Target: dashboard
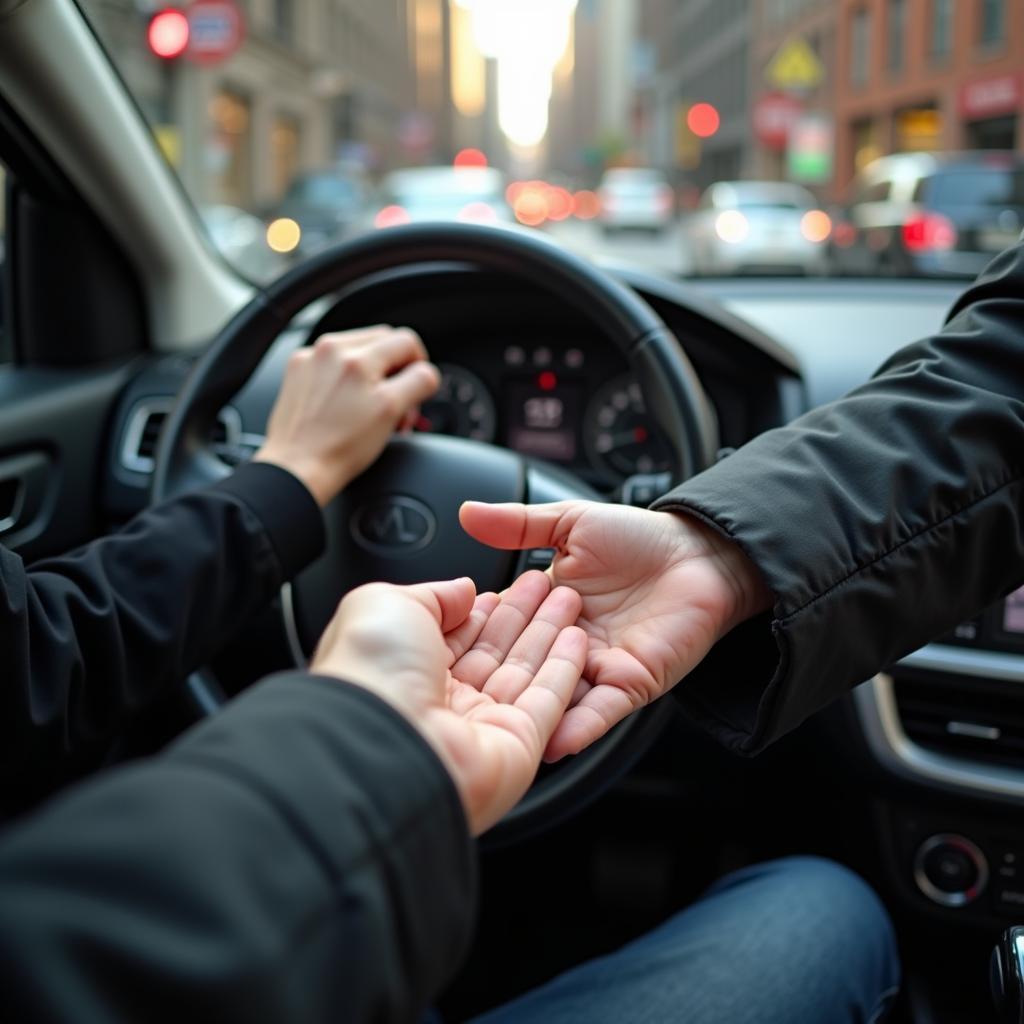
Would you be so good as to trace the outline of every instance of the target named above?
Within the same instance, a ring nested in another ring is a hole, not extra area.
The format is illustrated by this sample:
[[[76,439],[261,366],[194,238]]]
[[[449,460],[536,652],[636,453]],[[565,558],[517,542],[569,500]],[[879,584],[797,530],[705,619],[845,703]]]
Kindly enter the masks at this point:
[[[670,466],[669,451],[647,413],[639,383],[609,348],[566,343],[563,338],[545,338],[542,329],[529,332],[530,342],[520,343],[518,335],[492,337],[488,346],[459,344],[448,349],[439,365],[443,379],[437,395],[421,407],[416,430],[453,434],[500,445],[523,455],[555,462],[601,490],[612,490],[631,475],[665,472]]]

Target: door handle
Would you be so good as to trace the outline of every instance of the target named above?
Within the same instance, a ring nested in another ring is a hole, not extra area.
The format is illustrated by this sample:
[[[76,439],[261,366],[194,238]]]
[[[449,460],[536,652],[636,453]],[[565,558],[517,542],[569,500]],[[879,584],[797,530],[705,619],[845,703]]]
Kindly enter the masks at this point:
[[[47,497],[53,463],[50,457],[42,451],[32,451],[0,458],[0,536],[6,545],[16,547],[31,540],[41,532],[49,515]]]
[[[0,536],[18,525],[24,505],[26,487],[24,479],[20,477],[10,477],[6,479],[0,479]]]

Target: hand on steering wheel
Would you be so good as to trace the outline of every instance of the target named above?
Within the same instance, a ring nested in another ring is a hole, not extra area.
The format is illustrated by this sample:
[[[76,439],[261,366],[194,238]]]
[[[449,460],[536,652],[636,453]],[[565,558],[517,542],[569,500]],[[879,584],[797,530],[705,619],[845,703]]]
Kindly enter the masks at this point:
[[[556,554],[549,572],[553,583],[573,588],[583,599],[579,622],[589,639],[585,676],[573,705],[551,737],[544,758],[553,761],[584,749],[635,710],[662,696],[701,661],[713,645],[735,625],[771,605],[771,595],[757,570],[734,543],[693,518],[679,514],[579,501],[542,505],[465,503],[459,514],[463,526],[476,540],[503,549],[555,548]],[[501,691],[504,699],[514,699],[515,692]]]
[[[487,830],[519,801],[534,778],[547,742],[557,727],[579,681],[586,654],[586,635],[572,624],[580,611],[580,599],[571,589],[553,588],[544,573],[530,572],[519,578],[500,599],[495,593],[477,594],[470,578],[402,587],[370,583],[347,594],[321,641],[310,667],[314,672],[334,676],[365,687],[394,706],[431,743],[457,785],[473,835]],[[507,704],[492,694],[515,693]]]
[[[345,486],[377,459],[395,429],[408,419],[413,410],[436,391],[441,380],[438,370],[428,362],[426,350],[414,330],[381,326],[322,335],[314,345],[292,352],[282,386],[269,421],[266,440],[254,459],[280,465],[302,481],[322,508],[327,505]]]

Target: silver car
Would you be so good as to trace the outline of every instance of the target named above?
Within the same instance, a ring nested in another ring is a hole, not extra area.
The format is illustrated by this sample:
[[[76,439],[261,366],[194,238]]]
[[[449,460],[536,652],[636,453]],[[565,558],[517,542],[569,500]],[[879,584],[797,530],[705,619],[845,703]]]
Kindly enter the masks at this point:
[[[663,174],[653,168],[613,168],[604,174],[598,189],[600,208],[598,222],[606,234],[621,230],[638,229],[660,232],[669,227],[674,219],[674,192]]]
[[[824,273],[826,266],[826,243],[831,232],[831,219],[817,205],[813,195],[802,186],[781,182],[732,181],[715,183],[706,190],[697,209],[688,221],[687,233],[695,273],[706,275],[729,275],[743,273]]]

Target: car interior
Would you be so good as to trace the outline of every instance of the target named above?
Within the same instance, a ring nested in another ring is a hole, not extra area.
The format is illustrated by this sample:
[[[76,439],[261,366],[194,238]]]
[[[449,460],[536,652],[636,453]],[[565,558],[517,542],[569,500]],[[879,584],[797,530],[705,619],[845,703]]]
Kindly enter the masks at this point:
[[[0,160],[4,179],[0,329],[0,541],[30,562],[115,530],[154,500],[226,473],[258,448],[290,352],[326,331],[382,322],[413,326],[446,376],[443,390],[421,412],[436,436],[400,438],[333,518],[343,524],[363,497],[394,488],[421,498],[439,484],[450,512],[463,499],[488,497],[509,472],[530,501],[573,495],[645,505],[675,480],[862,383],[895,349],[939,328],[963,281],[857,278],[703,279],[698,283],[643,267],[599,264],[524,229],[471,224],[402,226],[344,242],[257,288],[208,244],[201,222],[82,13],[71,0],[0,0]],[[865,683],[753,760],[736,758],[698,730],[666,699],[625,724],[589,755],[544,770],[522,808],[481,842],[480,921],[469,959],[439,1005],[455,1020],[480,1011],[651,928],[734,867],[788,854],[821,854],[846,864],[874,885],[897,925],[904,965],[904,988],[892,1019],[900,1024],[974,1024],[993,1019],[988,960],[1002,931],[1024,920],[1024,611],[1014,595]],[[373,575],[401,581],[418,569],[379,551],[367,557],[341,535],[324,562],[313,568],[162,705],[145,710],[122,737],[83,756],[80,774],[148,753],[255,680],[306,656],[326,608],[345,588]],[[428,565],[436,571],[471,564],[477,556],[451,523]],[[47,781],[26,779],[7,802],[9,817],[30,806]],[[544,551],[480,568],[507,582],[522,564],[544,564]]]

